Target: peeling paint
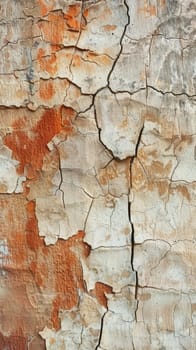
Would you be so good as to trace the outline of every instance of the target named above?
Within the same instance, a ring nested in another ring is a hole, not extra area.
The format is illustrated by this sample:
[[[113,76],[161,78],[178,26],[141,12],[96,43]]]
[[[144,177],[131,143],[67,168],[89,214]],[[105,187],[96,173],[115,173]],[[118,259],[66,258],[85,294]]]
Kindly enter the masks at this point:
[[[0,349],[5,350],[125,350],[196,349],[196,286],[195,282],[196,182],[195,147],[196,137],[195,108],[195,73],[194,18],[195,6],[191,0],[138,0],[98,0],[78,1],[44,0],[0,1],[0,48],[1,52],[0,73],[0,238]]]

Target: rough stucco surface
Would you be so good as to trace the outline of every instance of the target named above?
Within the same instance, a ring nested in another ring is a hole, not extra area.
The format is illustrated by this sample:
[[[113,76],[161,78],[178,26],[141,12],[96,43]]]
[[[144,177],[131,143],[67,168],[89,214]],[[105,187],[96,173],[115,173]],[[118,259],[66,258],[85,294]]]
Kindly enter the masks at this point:
[[[0,350],[195,350],[196,338],[196,152],[195,86],[196,82],[195,2],[190,0],[49,0],[0,0],[0,238]]]

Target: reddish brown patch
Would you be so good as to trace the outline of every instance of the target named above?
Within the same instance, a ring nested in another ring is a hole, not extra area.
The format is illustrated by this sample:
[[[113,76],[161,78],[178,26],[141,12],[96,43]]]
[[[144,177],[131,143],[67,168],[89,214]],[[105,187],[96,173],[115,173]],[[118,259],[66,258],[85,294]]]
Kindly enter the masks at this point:
[[[27,227],[27,234],[31,233],[27,241],[30,249],[36,252],[35,260],[32,261],[30,265],[31,272],[33,273],[37,285],[47,291],[54,293],[54,298],[51,307],[51,318],[52,326],[57,330],[60,326],[58,315],[60,309],[70,309],[78,304],[78,290],[84,290],[84,286],[82,268],[78,258],[72,250],[73,248],[77,250],[78,254],[85,257],[89,254],[89,247],[83,242],[84,232],[80,231],[75,235],[66,241],[60,240],[53,246],[46,247],[42,239],[38,235],[37,221],[35,214],[35,206],[34,202],[29,202],[27,205],[28,216]],[[35,245],[33,242],[33,230],[34,232]]]
[[[47,56],[42,48],[41,47],[38,51],[37,59],[39,63],[40,67],[41,70],[50,74],[53,75],[57,72],[57,68],[56,57],[55,53],[51,53],[51,55]]]
[[[61,45],[63,43],[64,33],[66,29],[66,23],[64,19],[63,13],[60,11],[51,13],[47,16],[47,21],[42,21],[38,24],[43,36],[44,40],[48,41],[51,44],[57,44]]]
[[[0,206],[3,213],[3,220],[0,218],[0,229],[2,233],[2,238],[7,242],[8,252],[7,258],[2,264],[1,268],[4,273],[1,277],[1,293],[0,298],[1,320],[1,332],[4,334],[12,334],[17,337],[19,327],[26,338],[27,334],[33,335],[36,331],[36,327],[43,327],[47,319],[47,314],[45,311],[43,318],[39,320],[39,310],[35,311],[37,307],[33,306],[31,300],[33,299],[32,292],[36,293],[37,292],[33,274],[32,273],[29,268],[29,264],[32,262],[33,256],[28,248],[26,238],[26,224],[27,220],[26,209],[26,201],[23,195],[0,196]],[[43,311],[43,306],[42,304],[38,307]],[[14,345],[14,340],[12,337],[11,341]]]
[[[105,294],[113,294],[112,287],[100,282],[96,282],[95,284],[95,288],[93,289],[91,293],[97,298],[98,302],[106,308],[107,308],[107,298]]]
[[[75,67],[81,67],[81,66],[83,62],[80,56],[80,55],[75,54],[73,57],[72,66]]]
[[[52,10],[54,5],[54,0],[50,0],[49,2],[47,1],[46,3],[46,0],[38,0],[38,4],[39,2],[41,16],[45,16],[48,12]]]
[[[99,55],[95,58],[95,62],[100,65],[103,66],[107,66],[111,65],[111,58],[109,56],[105,55],[100,55],[99,57]],[[90,58],[92,57],[93,59],[93,53],[90,53]]]
[[[17,269],[21,264],[27,260],[27,253],[26,248],[24,244],[26,238],[24,232],[15,232],[14,239],[15,246],[14,247],[11,243],[12,238],[10,237],[8,241],[10,246],[12,245],[11,255],[11,259],[15,262],[14,263],[13,267]],[[17,247],[20,247],[20,250],[17,249]]]
[[[52,320],[53,326],[57,330],[60,326],[58,316],[59,309],[70,309],[77,305],[78,301],[78,290],[84,290],[83,276],[81,264],[75,254],[71,250],[72,246],[76,249],[81,245],[83,245],[81,235],[80,233],[76,235],[71,239],[66,242],[62,241],[57,242],[54,247],[49,247],[49,250],[53,250],[55,254],[54,255],[55,290],[57,296],[53,302]]]
[[[175,185],[177,186],[172,189],[174,190],[176,189],[181,195],[187,199],[187,201],[190,201],[191,200],[189,191],[188,190],[186,186],[184,185]]]
[[[51,99],[55,92],[54,89],[53,85],[53,81],[49,80],[40,80],[40,84],[39,93],[41,99],[46,100],[46,101]]]
[[[29,268],[29,269],[34,277],[36,285],[39,287],[45,287],[43,277],[43,271],[45,276],[46,276],[45,270],[45,266],[43,263],[42,268],[41,270],[41,266],[37,266],[39,265],[34,261],[30,263]],[[40,268],[40,272],[39,270]]]
[[[171,160],[165,165],[159,161],[155,161],[153,160],[150,166],[146,166],[152,177],[153,176],[155,175],[153,174],[160,175],[163,177],[167,177],[169,174],[171,170],[172,166],[172,162]]]
[[[117,26],[115,25],[106,25],[103,27],[105,31],[111,31],[115,30]]]
[[[26,350],[27,348],[27,340],[22,333],[22,331],[19,331],[14,334],[15,335],[5,336],[1,333],[0,334],[0,349],[3,350]],[[18,336],[17,334],[18,332]]]
[[[52,259],[50,263],[50,275],[53,270],[53,281],[52,283],[54,290],[56,296],[53,301],[51,318],[52,324],[55,329],[58,329],[60,326],[59,317],[58,319],[59,310],[63,309],[67,310],[72,308],[77,305],[78,301],[78,290],[85,290],[83,279],[82,267],[75,253],[73,253],[71,249],[73,248],[81,252],[82,255],[85,255],[86,248],[82,237],[80,233],[79,233],[73,237],[66,242],[60,240],[53,246],[48,247],[48,260],[52,255]]]
[[[145,175],[144,170],[139,162],[135,159],[132,166],[132,183],[134,184],[134,188],[137,189],[142,189],[140,188],[145,187],[146,181],[146,173]]]
[[[159,195],[160,196],[168,195],[169,185],[168,181],[159,181],[157,182],[156,183],[158,189]]]
[[[152,113],[148,113],[144,114],[144,118],[148,121],[159,123],[159,119],[157,115],[156,114],[151,112]]]
[[[26,207],[27,215],[28,219],[26,225],[26,235],[28,248],[33,251],[36,252],[40,246],[40,238],[38,235],[38,225],[37,220],[35,214],[35,202],[33,201],[31,201],[27,203]]]
[[[183,133],[180,137],[181,141],[186,143],[190,145],[192,142],[192,138],[193,140],[192,135],[183,135]]]
[[[32,336],[42,329],[46,326],[58,328],[60,326],[58,316],[60,309],[70,309],[78,304],[78,290],[85,290],[82,269],[79,256],[84,257],[89,254],[89,246],[83,243],[84,233],[82,230],[66,241],[60,240],[53,246],[46,247],[43,240],[38,234],[37,220],[35,214],[35,201],[27,202],[23,195],[14,196],[1,196],[0,203],[3,217],[0,221],[0,228],[7,242],[9,255],[7,259],[3,262],[2,269],[5,273],[5,277],[2,277],[1,284],[0,306],[1,310],[1,330],[3,335],[7,330],[16,337],[18,326],[22,331],[25,337]],[[15,340],[11,337],[10,344],[14,344]],[[16,343],[18,346],[17,350],[20,349],[20,344]],[[12,221],[9,223],[9,217]]]
[[[64,15],[64,17],[67,21],[67,25],[73,29],[79,30],[80,28],[80,21],[79,23],[77,19],[76,21],[76,16],[77,18],[80,14],[81,10],[81,5],[77,4],[79,5],[70,5],[67,12]]]
[[[107,184],[112,180],[118,177],[119,174],[118,173],[117,169],[113,166],[109,166],[104,169],[101,169],[99,175],[99,180],[100,184],[105,185]]]
[[[66,18],[66,23],[69,29],[74,31],[79,32],[81,28],[81,25],[80,20],[77,19],[77,18],[80,14],[81,10],[81,6],[79,4],[77,5],[70,5],[67,12],[64,15],[65,20]]]
[[[83,15],[86,19],[88,17],[89,13],[89,9],[86,9],[83,11]]]
[[[80,19],[78,19],[79,14],[80,16],[81,10],[81,6],[79,5],[72,5],[70,6],[69,6],[67,11],[65,14],[61,11],[50,12],[47,17],[47,21],[39,21],[38,25],[42,33],[44,39],[52,45],[62,45],[65,35],[69,35],[69,31],[79,32],[83,26],[81,26]]]
[[[28,132],[23,131],[22,124],[28,125],[28,118],[24,118],[14,122],[13,127],[15,129],[12,133],[7,135],[4,139],[4,143],[12,150],[14,159],[19,160],[20,164],[18,167],[18,173],[22,174],[25,168],[27,177],[31,178],[35,177],[36,172],[41,169],[43,162],[43,157],[48,151],[47,147],[47,143],[57,134],[61,131],[62,127],[61,120],[61,116],[60,109],[51,109],[45,111],[42,116],[42,118],[38,121],[37,125],[30,130],[33,137],[29,137]]]
[[[85,290],[81,265],[79,257],[88,257],[91,248],[83,242],[85,232],[81,231],[67,241],[60,240],[53,246],[46,247],[43,240],[39,235],[35,210],[36,202],[27,202],[24,194],[17,195],[1,196],[0,201],[1,212],[0,229],[3,234],[2,238],[6,240],[9,254],[3,262],[2,270],[5,271],[5,278],[3,277],[1,283],[0,308],[1,308],[2,334],[6,334],[7,328],[15,337],[19,326],[27,339],[36,334],[46,326],[59,328],[59,321],[58,317],[60,309],[70,309],[78,304],[78,290]],[[67,135],[73,134],[74,130],[72,122],[77,114],[70,108],[61,107],[56,109],[45,110],[43,114],[39,112],[33,119],[25,116],[14,122],[12,126],[12,133],[5,137],[4,142],[12,150],[14,158],[19,160],[20,164],[18,170],[21,174],[25,170],[30,178],[34,178],[36,173],[42,166],[44,157],[48,155],[47,143],[58,133],[63,132]],[[10,341],[10,347],[16,343],[19,350],[22,345],[12,337]],[[103,303],[105,298],[101,294],[100,288],[98,286],[97,293]],[[4,344],[9,344],[8,340],[3,338]]]
[[[67,136],[68,135],[74,135],[72,134],[76,131],[75,130],[73,123],[74,119],[75,121],[76,116],[76,112],[71,108],[67,107],[63,107],[62,110],[62,123],[64,130]]]

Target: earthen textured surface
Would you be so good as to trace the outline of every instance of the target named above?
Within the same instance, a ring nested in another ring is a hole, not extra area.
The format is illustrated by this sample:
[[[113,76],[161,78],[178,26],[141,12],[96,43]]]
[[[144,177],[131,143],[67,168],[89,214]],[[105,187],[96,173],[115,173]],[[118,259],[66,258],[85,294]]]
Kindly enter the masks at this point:
[[[0,350],[195,350],[196,338],[196,117],[196,69],[195,22],[196,6],[194,0],[28,0],[8,1],[0,0],[0,248]]]

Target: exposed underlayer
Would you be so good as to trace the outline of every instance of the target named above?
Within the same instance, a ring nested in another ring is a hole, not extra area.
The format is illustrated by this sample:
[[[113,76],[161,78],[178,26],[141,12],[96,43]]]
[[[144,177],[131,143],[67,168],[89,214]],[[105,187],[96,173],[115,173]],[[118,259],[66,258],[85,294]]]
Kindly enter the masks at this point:
[[[196,91],[195,2],[190,0],[13,0],[8,1],[0,0],[0,209],[0,350],[195,350],[196,338],[196,208]]]

